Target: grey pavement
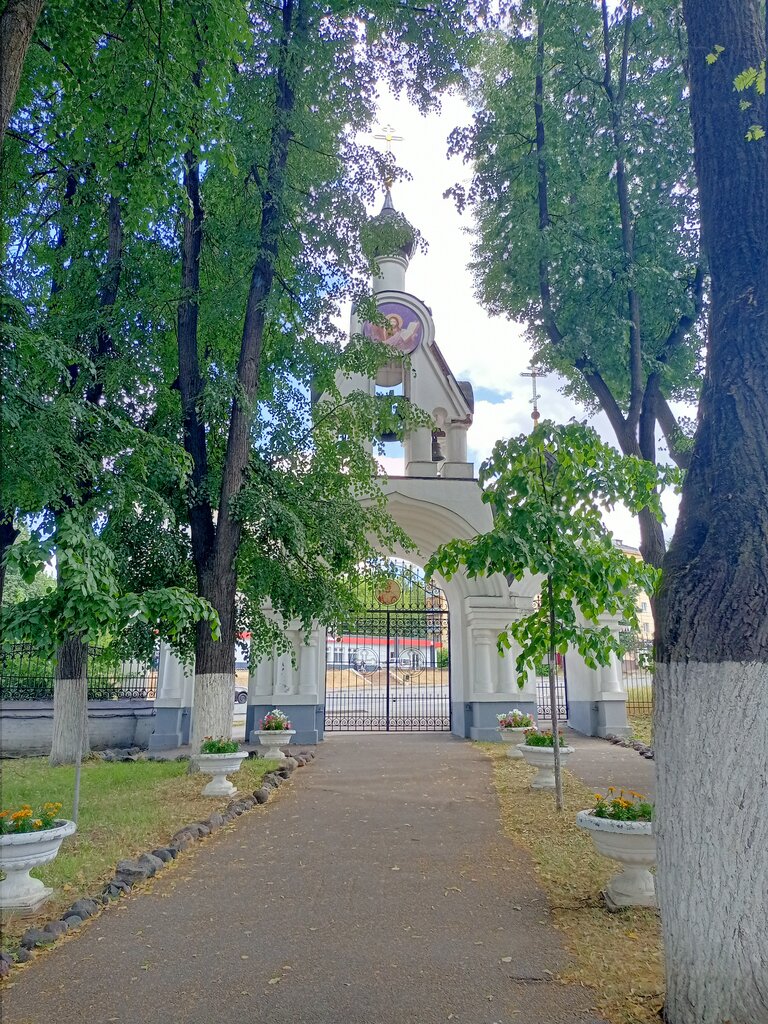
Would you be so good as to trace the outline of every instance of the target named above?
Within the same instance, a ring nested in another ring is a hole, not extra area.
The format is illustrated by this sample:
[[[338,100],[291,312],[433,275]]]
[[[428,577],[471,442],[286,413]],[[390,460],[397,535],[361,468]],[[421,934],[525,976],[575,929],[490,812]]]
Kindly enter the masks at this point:
[[[296,772],[271,803],[254,810],[187,853],[140,892],[116,904],[12,978],[15,982],[2,993],[2,1024],[41,1024],[56,1021],[92,1024],[226,1024],[234,1020],[274,1024],[596,1024],[589,990],[557,983],[552,976],[568,963],[528,856],[501,835],[491,762],[474,745],[443,734],[331,736],[320,746],[314,763]],[[585,753],[581,767],[598,772],[603,749],[628,777],[647,764],[637,753],[579,739],[578,744],[599,744]]]
[[[605,792],[608,786],[639,792],[651,800],[655,799],[655,762],[644,758],[636,750],[616,746],[604,740],[585,736],[568,730],[568,741],[578,751],[568,759],[567,768],[596,792]]]

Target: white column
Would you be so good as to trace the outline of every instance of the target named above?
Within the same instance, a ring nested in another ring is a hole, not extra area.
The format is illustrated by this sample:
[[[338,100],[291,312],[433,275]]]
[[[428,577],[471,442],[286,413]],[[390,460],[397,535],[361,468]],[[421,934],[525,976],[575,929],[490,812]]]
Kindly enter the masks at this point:
[[[622,688],[621,670],[618,658],[615,654],[611,654],[609,664],[605,666],[601,666],[601,688],[603,693],[618,693],[622,692]]]
[[[407,439],[408,443],[408,459],[412,462],[432,462],[432,440],[431,431],[425,427],[418,427],[411,432]]]
[[[451,424],[448,431],[447,446],[447,460],[453,462],[467,462],[467,426],[463,424]]]
[[[473,634],[474,644],[475,679],[473,688],[476,693],[492,693],[494,689],[494,682],[492,672],[491,649],[491,636],[485,631],[477,632]]]
[[[507,652],[503,657],[499,655],[499,691],[516,696],[521,692],[517,684],[516,676],[517,676],[515,663],[516,653],[513,649]]]
[[[249,703],[260,703],[259,697],[266,696],[271,697],[273,693],[273,661],[264,657],[256,666],[249,678]]]
[[[158,674],[157,695],[155,703],[156,707],[170,707],[189,706],[184,700],[189,687],[190,680],[193,688],[194,676],[192,666],[186,666],[174,652],[169,645],[164,642],[160,644]]]
[[[303,646],[300,650],[299,679],[299,693],[316,696],[318,692],[318,646],[320,642],[319,632],[315,630],[311,636],[309,644]]]

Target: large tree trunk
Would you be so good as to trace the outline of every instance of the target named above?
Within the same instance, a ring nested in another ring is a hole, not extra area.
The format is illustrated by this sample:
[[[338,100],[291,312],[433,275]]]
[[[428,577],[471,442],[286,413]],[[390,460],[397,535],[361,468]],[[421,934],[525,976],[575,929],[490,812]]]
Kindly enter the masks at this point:
[[[217,558],[217,536],[212,509],[208,496],[208,469],[205,425],[198,414],[203,388],[198,349],[198,326],[201,254],[204,216],[200,191],[199,165],[195,154],[190,150],[185,156],[185,185],[192,216],[184,218],[182,241],[182,297],[178,311],[179,387],[182,405],[185,448],[192,458],[191,499],[189,510],[193,556],[195,561],[199,595],[207,599],[218,612],[220,620],[220,639],[214,640],[208,623],[200,622],[196,628],[194,706],[190,743],[193,753],[197,753],[205,736],[231,737],[233,710],[236,578],[234,560]]]
[[[58,650],[54,693],[53,739],[49,762],[53,766],[73,763],[90,752],[87,701],[87,647],[79,637],[72,637],[63,642]]]
[[[197,753],[205,736],[230,738],[232,733],[235,672],[235,639],[236,574],[233,560],[224,566],[214,560],[212,567],[203,574],[200,592],[218,611],[220,622],[220,636],[218,642],[212,638],[210,628],[206,622],[197,623],[193,718],[190,741],[192,752]]]
[[[666,1020],[673,1024],[766,1024],[768,1017],[768,823],[765,804],[768,781],[768,249],[768,141],[745,142],[748,124],[766,120],[764,99],[742,114],[733,87],[734,76],[765,58],[765,38],[757,0],[683,0],[690,50],[692,116],[703,235],[711,270],[711,337],[699,421],[675,536],[666,560],[660,597],[655,682],[655,742],[658,774],[657,837],[659,856],[658,888],[666,953],[667,989]],[[713,65],[705,57],[725,46]]]
[[[196,641],[195,698],[191,743],[194,753],[205,735],[231,735],[234,683],[236,564],[242,529],[232,510],[244,485],[251,452],[251,431],[256,411],[267,308],[273,288],[280,235],[283,225],[286,166],[291,135],[290,118],[296,101],[289,71],[293,48],[304,39],[307,29],[305,6],[301,0],[284,0],[282,7],[282,31],[268,165],[262,195],[262,211],[258,245],[247,298],[237,373],[238,388],[232,406],[215,526],[206,488],[208,471],[205,426],[197,414],[202,390],[197,331],[203,217],[197,156],[190,151],[185,158],[185,185],[193,216],[185,218],[182,245],[182,283],[185,295],[179,305],[179,381],[184,417],[185,445],[193,460],[193,503],[190,509],[191,536],[200,596],[206,598],[220,614],[221,635],[215,642],[206,623],[198,626]]]
[[[2,149],[5,132],[11,117],[22,72],[24,61],[35,27],[44,5],[44,0],[8,0],[0,16],[0,153]]]

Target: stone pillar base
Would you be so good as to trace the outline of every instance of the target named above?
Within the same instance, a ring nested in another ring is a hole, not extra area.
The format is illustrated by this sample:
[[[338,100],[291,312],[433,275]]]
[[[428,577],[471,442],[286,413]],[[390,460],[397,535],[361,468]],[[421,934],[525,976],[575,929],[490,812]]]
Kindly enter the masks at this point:
[[[523,701],[511,694],[508,699],[501,701],[474,701],[466,705],[465,722],[467,729],[466,735],[471,739],[489,742],[502,742],[498,727],[497,716],[508,712],[515,708],[525,714],[530,714],[536,722],[536,703],[531,701]]]
[[[631,735],[631,728],[628,722],[626,712],[626,694],[618,691],[609,693],[596,701],[580,701],[568,700],[568,725],[582,735],[603,737],[610,734],[625,737]]]
[[[156,707],[154,729],[148,740],[148,751],[158,751],[175,749],[188,743],[190,730],[191,709],[186,707]]]
[[[474,479],[474,463],[445,461],[442,465],[441,476],[445,479]]]

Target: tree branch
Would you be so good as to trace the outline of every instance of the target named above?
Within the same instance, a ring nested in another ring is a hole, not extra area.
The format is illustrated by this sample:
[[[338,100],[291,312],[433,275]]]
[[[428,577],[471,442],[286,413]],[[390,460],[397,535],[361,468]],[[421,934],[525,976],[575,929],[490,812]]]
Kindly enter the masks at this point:
[[[629,341],[630,395],[627,424],[634,434],[639,420],[643,398],[643,377],[639,295],[632,282],[634,267],[634,232],[624,153],[625,148],[622,130],[623,106],[626,90],[629,51],[633,13],[633,4],[630,0],[624,19],[624,31],[619,75],[618,90],[614,87],[611,64],[611,47],[607,0],[602,0],[602,12],[604,55],[604,87],[610,102],[616,173],[615,178],[621,225],[622,248],[624,257],[624,272],[628,275],[627,300],[629,315]]]
[[[666,363],[669,357],[670,352],[684,341],[687,334],[696,323],[703,309],[704,297],[704,283],[705,275],[703,267],[700,263],[697,267],[692,285],[692,296],[694,303],[693,313],[682,316],[668,336],[664,343],[662,352],[657,358],[658,362]]]
[[[669,406],[665,397],[659,390],[655,400],[656,418],[664,435],[670,456],[680,469],[689,469],[691,452],[680,448],[679,441],[682,434],[675,415]]]
[[[606,414],[616,435],[620,446],[624,454],[640,455],[639,448],[633,431],[629,429],[628,424],[612,392],[600,373],[593,368],[586,357],[582,357],[574,361],[575,368],[581,372],[589,386],[595,395],[601,407]]]

